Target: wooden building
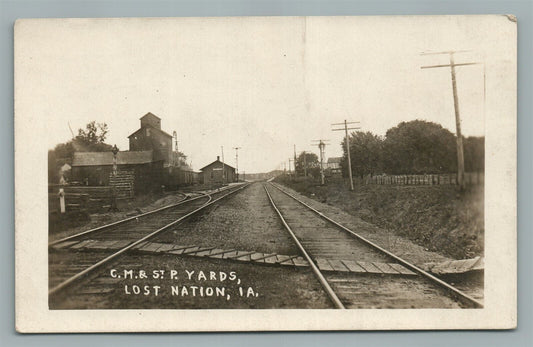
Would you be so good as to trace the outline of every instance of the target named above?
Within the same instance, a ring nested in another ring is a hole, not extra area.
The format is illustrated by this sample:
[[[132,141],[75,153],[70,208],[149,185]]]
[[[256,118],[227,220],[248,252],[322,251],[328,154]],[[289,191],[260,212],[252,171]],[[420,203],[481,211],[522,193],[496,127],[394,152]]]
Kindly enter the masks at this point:
[[[199,173],[193,171],[173,148],[172,143],[173,137],[161,129],[161,119],[151,113],[146,113],[140,120],[140,128],[129,136],[129,151],[117,152],[117,173],[113,175],[113,152],[76,152],[73,159],[72,170],[72,180],[86,186],[113,186],[125,190],[127,186],[129,191],[122,194],[133,196],[133,193],[144,193],[164,188],[172,189],[195,184],[199,182]],[[227,175],[233,180],[235,169],[228,171]]]
[[[326,169],[332,174],[339,174],[341,173],[341,169],[340,165],[342,158],[343,157],[329,157],[326,164]]]
[[[173,156],[172,143],[172,136],[162,130],[161,129],[161,119],[150,112],[140,118],[140,128],[129,136],[129,151],[153,151],[153,156],[154,160],[163,160],[164,167],[169,167],[172,163]]]
[[[237,178],[234,168],[226,164],[221,162],[219,156],[217,156],[217,160],[211,163],[200,169],[200,181],[206,184],[210,184],[215,183],[220,184],[227,183],[236,182]]]
[[[199,183],[199,173],[194,171],[187,165],[181,165],[179,166],[172,166],[166,169],[165,170],[166,176],[164,182],[165,186],[169,189],[177,189],[184,186],[190,186]]]
[[[117,174],[113,175],[113,152],[75,152],[73,158],[71,174],[73,181],[76,181],[83,185],[94,186],[108,186],[125,187],[136,193],[143,193],[160,189],[163,178],[163,160],[154,158],[154,151],[119,151],[117,154]]]

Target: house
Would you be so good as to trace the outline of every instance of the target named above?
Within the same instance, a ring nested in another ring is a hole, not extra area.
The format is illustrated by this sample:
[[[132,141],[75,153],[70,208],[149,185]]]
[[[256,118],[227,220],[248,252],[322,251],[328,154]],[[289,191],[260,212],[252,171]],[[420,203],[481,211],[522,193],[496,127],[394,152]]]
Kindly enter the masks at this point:
[[[169,167],[172,163],[173,158],[172,141],[172,136],[161,129],[161,119],[153,114],[149,112],[140,118],[140,128],[129,136],[129,151],[153,151],[153,159],[157,161],[163,160],[163,167]]]
[[[220,161],[220,157],[217,155],[217,160],[211,163],[200,169],[201,173],[200,174],[201,178],[199,179],[205,184],[219,183],[222,184],[227,183],[236,182],[237,178],[234,168]]]
[[[120,151],[116,153],[117,174],[113,176],[113,166],[114,156],[113,152],[75,152],[73,157],[71,173],[73,180],[89,186],[128,186],[134,193],[143,193],[160,188],[162,180],[163,164],[163,159],[155,158],[154,151]]]
[[[329,157],[326,164],[326,169],[329,169],[332,174],[336,174],[341,173],[341,169],[340,165],[342,158],[343,157]]]

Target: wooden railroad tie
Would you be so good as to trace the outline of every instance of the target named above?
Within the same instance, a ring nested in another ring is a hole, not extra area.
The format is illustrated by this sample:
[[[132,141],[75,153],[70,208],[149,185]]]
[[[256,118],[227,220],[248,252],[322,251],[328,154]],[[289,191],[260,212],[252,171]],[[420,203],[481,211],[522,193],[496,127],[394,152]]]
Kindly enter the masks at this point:
[[[177,245],[169,243],[150,242],[146,241],[132,248],[136,252],[147,254],[168,254],[184,256],[204,257],[223,260],[286,266],[305,267],[309,266],[308,262],[299,255],[283,255],[275,253],[265,253],[253,251],[246,251],[231,249],[219,249],[215,247],[206,247],[190,245]],[[324,272],[330,272],[352,274],[369,274],[413,276],[418,274],[397,263],[364,262],[363,261],[330,259],[322,258],[314,259],[319,269]],[[122,241],[84,240],[82,241],[66,241],[53,246],[54,249],[69,249],[77,251],[89,251],[116,250],[131,243],[131,241]]]

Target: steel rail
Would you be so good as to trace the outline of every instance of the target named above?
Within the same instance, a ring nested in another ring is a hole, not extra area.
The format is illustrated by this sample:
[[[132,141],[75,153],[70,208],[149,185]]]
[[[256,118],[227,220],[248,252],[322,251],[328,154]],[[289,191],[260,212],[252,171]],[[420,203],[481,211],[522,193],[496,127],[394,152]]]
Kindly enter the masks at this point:
[[[220,197],[205,204],[174,221],[137,240],[125,247],[101,260],[66,280],[49,290],[49,296],[56,294],[83,276],[91,272],[127,251],[163,231],[171,227],[211,205],[226,197],[231,195],[247,187],[250,184],[246,184]]]
[[[140,218],[162,211],[173,208],[192,201],[211,196],[211,194],[203,193],[203,195],[189,199],[185,198],[174,204],[169,205],[150,211],[137,215],[124,219],[101,226],[91,229],[72,235],[47,243],[49,247],[65,241],[71,240],[85,235],[106,229],[112,227]],[[228,187],[218,191],[219,192],[224,191],[231,188]],[[211,198],[206,202],[206,204],[210,202]]]
[[[318,215],[322,218],[365,243],[392,258],[398,262],[423,276],[433,282],[434,282],[450,292],[464,303],[474,306],[476,308],[483,308],[484,306],[482,303],[456,288],[434,276],[413,264],[405,260],[361,236],[348,228],[328,217],[322,213],[299,199],[278,186],[278,184],[270,183],[273,186],[288,196],[292,198]]]
[[[327,281],[324,276],[315,264],[303,246],[299,241],[294,233],[288,224],[275,204],[268,190],[264,184],[263,186],[272,206],[280,218],[283,224],[287,230],[310,265],[314,273],[325,290],[327,294],[334,304],[336,308],[341,309],[345,309],[343,304],[333,290]]]
[[[114,222],[91,229],[72,235],[53,241],[48,244],[49,247],[65,241],[71,240],[85,235],[106,229],[112,227],[140,218],[175,207],[202,198],[209,197],[209,195],[203,195],[190,199],[184,199],[174,204],[168,205],[155,210],[144,213],[130,217]]]

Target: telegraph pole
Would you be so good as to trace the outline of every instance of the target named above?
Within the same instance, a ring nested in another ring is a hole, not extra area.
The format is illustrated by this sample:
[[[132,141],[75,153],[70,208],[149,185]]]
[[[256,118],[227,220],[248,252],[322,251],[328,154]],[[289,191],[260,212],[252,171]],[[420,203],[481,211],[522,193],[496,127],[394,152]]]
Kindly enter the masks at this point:
[[[294,167],[295,177],[297,176],[296,165],[297,160],[296,151],[296,147],[294,144]]]
[[[238,150],[242,148],[240,147],[234,147],[234,148],[236,152],[236,170],[237,182],[239,181],[239,177],[238,162]]]
[[[324,140],[320,139],[321,140],[315,140],[313,141],[318,141],[318,145],[320,152],[320,165],[321,181],[321,185],[323,185],[325,184],[325,180],[323,164],[324,150],[326,145],[325,141],[329,141],[328,140]]]
[[[224,156],[223,146],[221,146],[222,163],[222,184],[224,184],[225,173],[225,169]]]
[[[296,172],[294,159],[290,158],[288,159],[289,161],[289,175],[291,175],[291,160],[293,163],[295,173]]]
[[[326,144],[322,141],[320,141],[318,146],[320,151],[320,161],[321,179],[321,184],[323,185],[325,184],[324,179],[324,174],[323,161],[323,157],[325,145]]]
[[[177,133],[176,131],[173,131],[174,147],[175,152],[174,161],[174,166],[181,166],[179,162],[180,157],[179,154],[178,146]]]
[[[352,122],[348,122],[344,119],[344,123],[338,123],[330,124],[335,127],[335,126],[344,125],[344,129],[340,128],[334,129],[331,130],[334,131],[340,131],[345,130],[346,147],[348,159],[348,168],[350,184],[350,190],[353,191],[354,189],[352,171],[351,164],[350,143],[348,134],[348,130],[357,130],[361,128],[359,127],[354,127],[348,128],[348,124],[357,124],[360,122],[358,121]]]
[[[306,151],[303,151],[304,168],[304,177],[307,177],[307,170],[306,155]]]
[[[450,67],[452,83],[453,94],[456,125],[457,163],[458,171],[457,182],[461,191],[465,189],[464,174],[464,156],[463,143],[461,129],[459,107],[457,91],[455,66],[476,65],[480,63],[475,62],[455,64],[454,59],[454,53],[466,52],[464,51],[445,51],[443,52],[435,52],[421,53],[421,55],[429,55],[448,54],[450,63],[448,64],[426,66],[422,66],[421,69],[435,68],[446,67]]]

